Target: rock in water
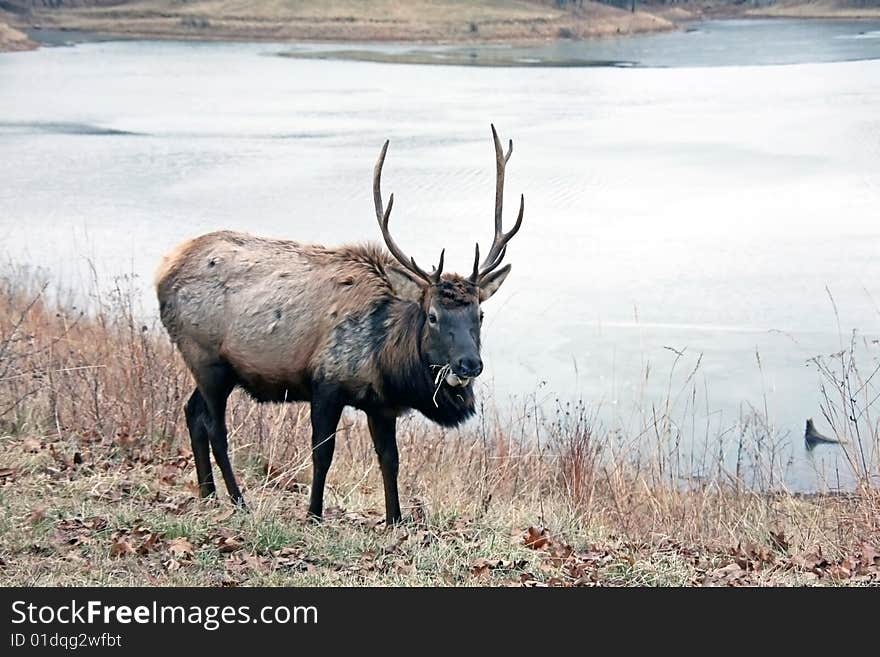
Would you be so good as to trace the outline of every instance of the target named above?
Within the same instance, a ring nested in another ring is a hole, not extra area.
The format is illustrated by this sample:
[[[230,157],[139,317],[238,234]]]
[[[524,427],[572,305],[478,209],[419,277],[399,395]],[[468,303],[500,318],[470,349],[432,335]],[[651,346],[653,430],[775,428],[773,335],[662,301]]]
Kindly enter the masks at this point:
[[[843,441],[837,439],[828,437],[818,432],[815,428],[812,419],[807,419],[804,437],[806,446],[808,450],[812,450],[817,444],[839,444]]]

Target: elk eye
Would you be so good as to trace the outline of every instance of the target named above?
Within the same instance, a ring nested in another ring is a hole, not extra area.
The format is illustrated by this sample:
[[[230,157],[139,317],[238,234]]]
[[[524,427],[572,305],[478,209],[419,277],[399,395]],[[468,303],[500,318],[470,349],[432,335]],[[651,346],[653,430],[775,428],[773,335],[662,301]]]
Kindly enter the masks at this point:
[[[431,312],[428,315],[428,320],[430,324],[435,325],[437,322],[437,317],[435,313]]]
[[[483,311],[480,311],[479,315],[479,319],[480,323],[482,323],[484,316],[484,315]]]

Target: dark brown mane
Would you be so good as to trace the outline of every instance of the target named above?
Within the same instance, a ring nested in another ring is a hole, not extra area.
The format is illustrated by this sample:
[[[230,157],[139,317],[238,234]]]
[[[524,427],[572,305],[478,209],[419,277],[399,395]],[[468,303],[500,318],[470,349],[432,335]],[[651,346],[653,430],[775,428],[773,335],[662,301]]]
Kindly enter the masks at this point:
[[[382,376],[385,402],[399,407],[416,409],[429,419],[445,426],[456,426],[475,414],[475,401],[472,386],[453,388],[435,385],[435,373],[422,357],[419,342],[425,317],[418,304],[396,299],[376,308],[372,324],[378,326],[383,323],[382,331],[377,332],[376,339],[382,346],[378,354],[378,368]]]

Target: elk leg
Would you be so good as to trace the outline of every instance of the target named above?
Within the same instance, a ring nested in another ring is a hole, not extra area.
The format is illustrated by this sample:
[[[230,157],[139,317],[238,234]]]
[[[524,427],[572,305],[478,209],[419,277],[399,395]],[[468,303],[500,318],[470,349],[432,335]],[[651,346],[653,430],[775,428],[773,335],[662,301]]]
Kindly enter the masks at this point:
[[[383,478],[386,513],[386,525],[398,524],[401,520],[397,481],[399,461],[396,439],[396,418],[379,415],[368,415],[368,425],[378,458]]]
[[[215,493],[216,490],[211,469],[208,425],[210,421],[206,404],[197,387],[186,404],[185,411],[186,421],[190,436],[195,463],[200,496],[204,498]]]
[[[235,385],[235,378],[230,368],[224,364],[216,364],[207,369],[199,379],[199,387],[210,415],[210,428],[209,432],[210,442],[215,461],[220,469],[229,494],[232,500],[237,506],[246,507],[244,499],[237,484],[228,455],[228,434],[225,419],[225,414],[228,397]]]
[[[332,460],[335,448],[335,434],[341,415],[343,407],[334,397],[315,394],[311,404],[312,446],[313,476],[308,514],[311,519],[320,519],[323,512],[323,496],[326,479]]]

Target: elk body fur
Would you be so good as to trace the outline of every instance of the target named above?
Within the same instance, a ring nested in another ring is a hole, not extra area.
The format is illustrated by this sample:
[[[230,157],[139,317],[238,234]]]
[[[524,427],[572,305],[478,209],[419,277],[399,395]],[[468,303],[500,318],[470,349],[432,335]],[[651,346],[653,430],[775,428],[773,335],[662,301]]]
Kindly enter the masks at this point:
[[[381,410],[395,415],[413,407],[441,425],[454,426],[474,413],[474,399],[471,387],[435,386],[435,373],[423,366],[418,341],[424,319],[416,302],[398,297],[386,272],[395,262],[376,245],[355,245],[330,248],[225,231],[207,234],[187,242],[166,256],[156,276],[161,320],[197,380],[200,372],[222,363],[230,367],[238,385],[260,402],[310,401],[315,383],[333,381],[348,404],[365,411]],[[468,284],[452,273],[444,277],[443,284],[466,295]]]

